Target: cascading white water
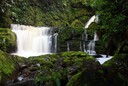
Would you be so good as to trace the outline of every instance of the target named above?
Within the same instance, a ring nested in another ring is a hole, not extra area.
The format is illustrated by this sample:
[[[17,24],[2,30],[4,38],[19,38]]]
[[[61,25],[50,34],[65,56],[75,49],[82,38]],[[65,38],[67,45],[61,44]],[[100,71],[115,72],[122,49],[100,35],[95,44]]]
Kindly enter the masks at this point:
[[[96,17],[97,16],[93,15],[86,24],[85,27],[86,28],[88,28],[91,23],[95,21]]]
[[[88,54],[92,55],[96,54],[95,47],[95,41],[98,41],[99,39],[95,31],[94,35],[94,39],[92,40],[90,40],[90,41],[87,46],[88,46],[87,53],[88,51]]]
[[[96,54],[95,49],[95,41],[98,41],[98,37],[95,31],[94,35],[94,39],[92,41],[91,39],[87,46],[87,50],[85,50],[83,50],[89,54]],[[85,40],[88,41],[88,38],[87,29],[92,22],[98,22],[98,16],[93,15],[86,24],[85,27],[85,33],[84,31],[85,36]],[[85,45],[84,48],[85,49]]]
[[[88,49],[87,50],[88,54],[92,55],[96,54],[95,47],[95,41],[98,41],[99,39],[95,31],[94,35],[94,39],[92,41],[91,39],[88,45]]]
[[[95,47],[95,40],[94,42],[93,40],[89,42],[88,46],[87,53],[91,55],[96,54]]]
[[[49,27],[38,27],[28,26],[15,24],[11,24],[12,31],[16,34],[17,38],[17,51],[18,52],[14,53],[13,54],[25,57],[34,56],[36,56],[44,54],[51,53],[52,39],[52,35],[49,33],[50,29]]]

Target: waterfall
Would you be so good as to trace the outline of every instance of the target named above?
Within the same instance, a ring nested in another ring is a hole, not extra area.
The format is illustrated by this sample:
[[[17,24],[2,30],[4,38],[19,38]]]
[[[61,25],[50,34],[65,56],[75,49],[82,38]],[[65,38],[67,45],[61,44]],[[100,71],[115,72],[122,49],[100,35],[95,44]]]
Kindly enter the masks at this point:
[[[38,27],[28,26],[15,24],[11,24],[12,31],[16,34],[17,38],[17,52],[12,54],[16,55],[23,56],[23,57],[36,56],[44,54],[51,53],[52,41],[52,34],[50,32],[50,28],[48,27]]]
[[[89,54],[96,54],[95,49],[95,41],[98,41],[98,37],[96,31],[94,34],[94,39],[92,40],[88,40],[88,38],[87,29],[92,22],[94,22],[98,23],[98,19],[99,21],[98,16],[93,15],[86,24],[85,27],[85,32],[84,30],[85,37],[85,41],[89,41],[88,45],[87,46],[87,50],[85,50],[85,44],[84,47],[84,51],[88,53]]]

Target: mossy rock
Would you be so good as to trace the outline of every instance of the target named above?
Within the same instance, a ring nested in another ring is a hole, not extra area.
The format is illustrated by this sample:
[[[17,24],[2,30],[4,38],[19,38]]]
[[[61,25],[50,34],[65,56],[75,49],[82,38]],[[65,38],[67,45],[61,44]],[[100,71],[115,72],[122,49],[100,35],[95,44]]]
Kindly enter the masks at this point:
[[[109,60],[104,63],[103,66],[105,69],[106,73],[106,77],[105,78],[108,83],[110,82],[108,81],[110,81],[112,86],[127,86],[128,84],[128,72],[127,74],[128,66],[128,54],[115,54],[112,59]],[[107,84],[109,85],[111,84]]]
[[[9,53],[15,51],[16,40],[16,36],[15,35],[11,30],[12,29],[6,28],[0,28],[0,48],[2,51],[9,52]]]
[[[105,82],[103,76],[102,78],[103,74],[102,72],[99,72],[103,70],[86,70],[82,72],[80,72],[72,77],[69,81],[66,86],[108,86],[104,84],[107,83]]]
[[[80,68],[81,65],[82,67],[82,65],[86,58],[87,59],[89,57],[90,57],[87,53],[79,51],[72,51],[68,52],[63,52],[61,55],[63,59],[65,66],[67,66],[67,68],[73,67]],[[92,56],[92,58],[93,58],[93,57]]]
[[[107,75],[109,76],[105,79],[108,81],[110,80],[112,84],[110,85],[114,86],[118,86],[116,85],[121,86],[127,86],[128,84],[128,77],[127,79],[128,75],[127,71],[128,69],[128,54],[126,52],[127,48],[128,50],[127,46],[123,46],[126,44],[124,42],[123,45],[122,43],[120,47],[119,45],[119,50],[118,48],[117,52],[113,57],[113,58],[107,61],[103,64],[103,66],[106,70],[107,72],[106,76]]]
[[[56,62],[59,57],[55,54],[46,54],[48,55],[43,55],[39,56],[31,57],[28,58],[29,62],[39,63],[44,64],[49,64],[53,62]]]
[[[109,60],[104,63],[103,66],[106,70],[106,75],[107,75],[106,79],[108,82],[109,84],[111,81],[111,86],[127,86],[128,84],[128,72],[127,74],[128,66],[128,55],[127,51],[128,49],[128,42],[124,41],[121,43],[120,44],[117,51],[116,50],[116,54],[112,57],[113,58]]]
[[[85,61],[83,65],[84,66],[80,66],[84,69],[73,76],[71,78],[67,84],[66,86],[104,86],[104,84],[102,84],[106,81],[103,80],[103,76],[104,72],[102,69],[101,65],[96,61],[95,62],[94,58],[90,57],[87,57],[85,60]]]
[[[72,51],[70,52],[64,52],[56,54],[51,54],[45,55],[34,57],[30,57],[28,58],[28,62],[32,64],[38,64],[36,63],[40,64],[40,67],[36,68],[37,71],[38,69],[38,71],[36,75],[35,81],[39,84],[42,84],[40,83],[45,82],[45,84],[46,84],[50,82],[48,81],[53,82],[54,86],[55,85],[59,86],[63,84],[67,85],[65,84],[69,81],[68,80],[67,76],[72,76],[77,73],[83,69],[82,67],[86,67],[81,65],[84,65],[84,63],[95,62],[95,60],[91,55],[90,57],[87,53],[79,51],[80,52]]]
[[[94,59],[96,58],[92,58],[94,57],[88,55],[88,54],[80,52],[79,52],[75,54],[80,56],[78,56],[78,58],[82,58],[83,56],[84,60],[82,62],[80,61],[82,64],[80,65],[79,63],[80,68],[81,68],[75,75],[71,76],[71,80],[70,78],[69,81],[66,86],[95,86],[96,83],[98,84],[96,86],[102,86],[102,82],[101,85],[99,82],[103,79],[100,77],[102,77],[104,72],[103,71],[101,66],[99,62]],[[70,54],[69,54],[72,58],[74,56]],[[68,58],[70,58],[69,56]]]
[[[39,86],[42,82],[47,86],[49,84],[53,86],[61,86],[59,85],[60,83],[60,79],[62,79],[62,74],[63,72],[64,74],[64,70],[62,73],[63,67],[62,69],[61,64],[62,63],[60,58],[59,55],[55,54],[49,54],[40,56],[33,57],[29,57],[28,60],[29,60],[28,62],[32,64],[37,64],[37,63],[41,65],[36,69],[38,70],[37,73],[35,77],[35,81]]]
[[[122,62],[127,64],[128,58],[128,50],[127,52],[128,48],[128,43],[126,42],[122,42],[118,48],[115,54],[112,59],[109,60],[104,63],[104,66],[111,66],[118,63],[115,62]]]

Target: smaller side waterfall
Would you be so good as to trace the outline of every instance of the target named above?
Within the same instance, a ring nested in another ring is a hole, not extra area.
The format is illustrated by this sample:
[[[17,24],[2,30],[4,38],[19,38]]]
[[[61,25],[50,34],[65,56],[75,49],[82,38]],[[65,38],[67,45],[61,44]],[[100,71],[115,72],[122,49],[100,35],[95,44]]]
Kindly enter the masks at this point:
[[[87,52],[89,54],[96,54],[95,47],[95,41],[98,41],[99,40],[96,32],[95,31],[93,40],[89,40],[88,38],[87,29],[92,22],[96,22],[97,24],[98,20],[98,16],[93,15],[86,24],[85,27],[84,33],[85,37],[85,41],[88,41],[87,48],[86,50],[85,46],[86,48],[85,44],[85,42],[83,46],[84,52]]]
[[[84,37],[82,34],[82,40],[84,40],[83,47],[85,53],[86,51],[89,55],[96,56],[95,46],[95,42],[99,40],[99,39],[96,32],[94,32],[94,38],[91,40],[88,39],[87,29],[92,22],[98,23],[99,21],[99,17],[97,14],[95,17],[95,15],[91,17],[87,23],[86,22],[84,33]],[[106,55],[100,54],[98,55],[101,56],[95,59],[101,63],[99,64],[102,64],[106,61],[112,58],[112,56],[110,56],[107,58],[106,59]],[[86,44],[87,42],[87,46]]]

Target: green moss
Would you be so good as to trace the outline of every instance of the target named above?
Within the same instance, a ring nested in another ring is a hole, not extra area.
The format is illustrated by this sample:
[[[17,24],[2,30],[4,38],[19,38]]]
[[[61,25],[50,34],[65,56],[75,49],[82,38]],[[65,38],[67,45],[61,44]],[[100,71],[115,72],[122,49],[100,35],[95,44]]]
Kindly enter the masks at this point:
[[[63,52],[62,55],[64,57],[71,57],[75,56],[80,57],[84,57],[88,56],[88,54],[84,52],[78,51],[79,52],[73,51],[69,52]]]
[[[79,20],[77,19],[72,22],[71,27],[76,28],[77,27],[82,28],[80,27],[84,27],[84,24]]]
[[[64,52],[62,53],[62,57],[64,62],[67,67],[74,66],[80,68],[80,65],[81,67],[86,58],[88,58],[88,54],[84,52],[78,51],[79,52],[73,51],[69,52]]]
[[[77,51],[73,51],[69,52],[63,52],[62,55],[63,59],[64,57],[64,62],[71,65],[81,66],[85,61],[89,61],[87,62],[91,61],[95,61],[95,58],[91,56],[90,57],[87,53],[79,51],[75,52]]]
[[[14,48],[16,42],[16,38],[15,34],[10,30],[12,29],[6,28],[0,28],[0,46],[1,50],[7,52],[11,52]],[[13,49],[12,50],[12,48],[13,48]]]

